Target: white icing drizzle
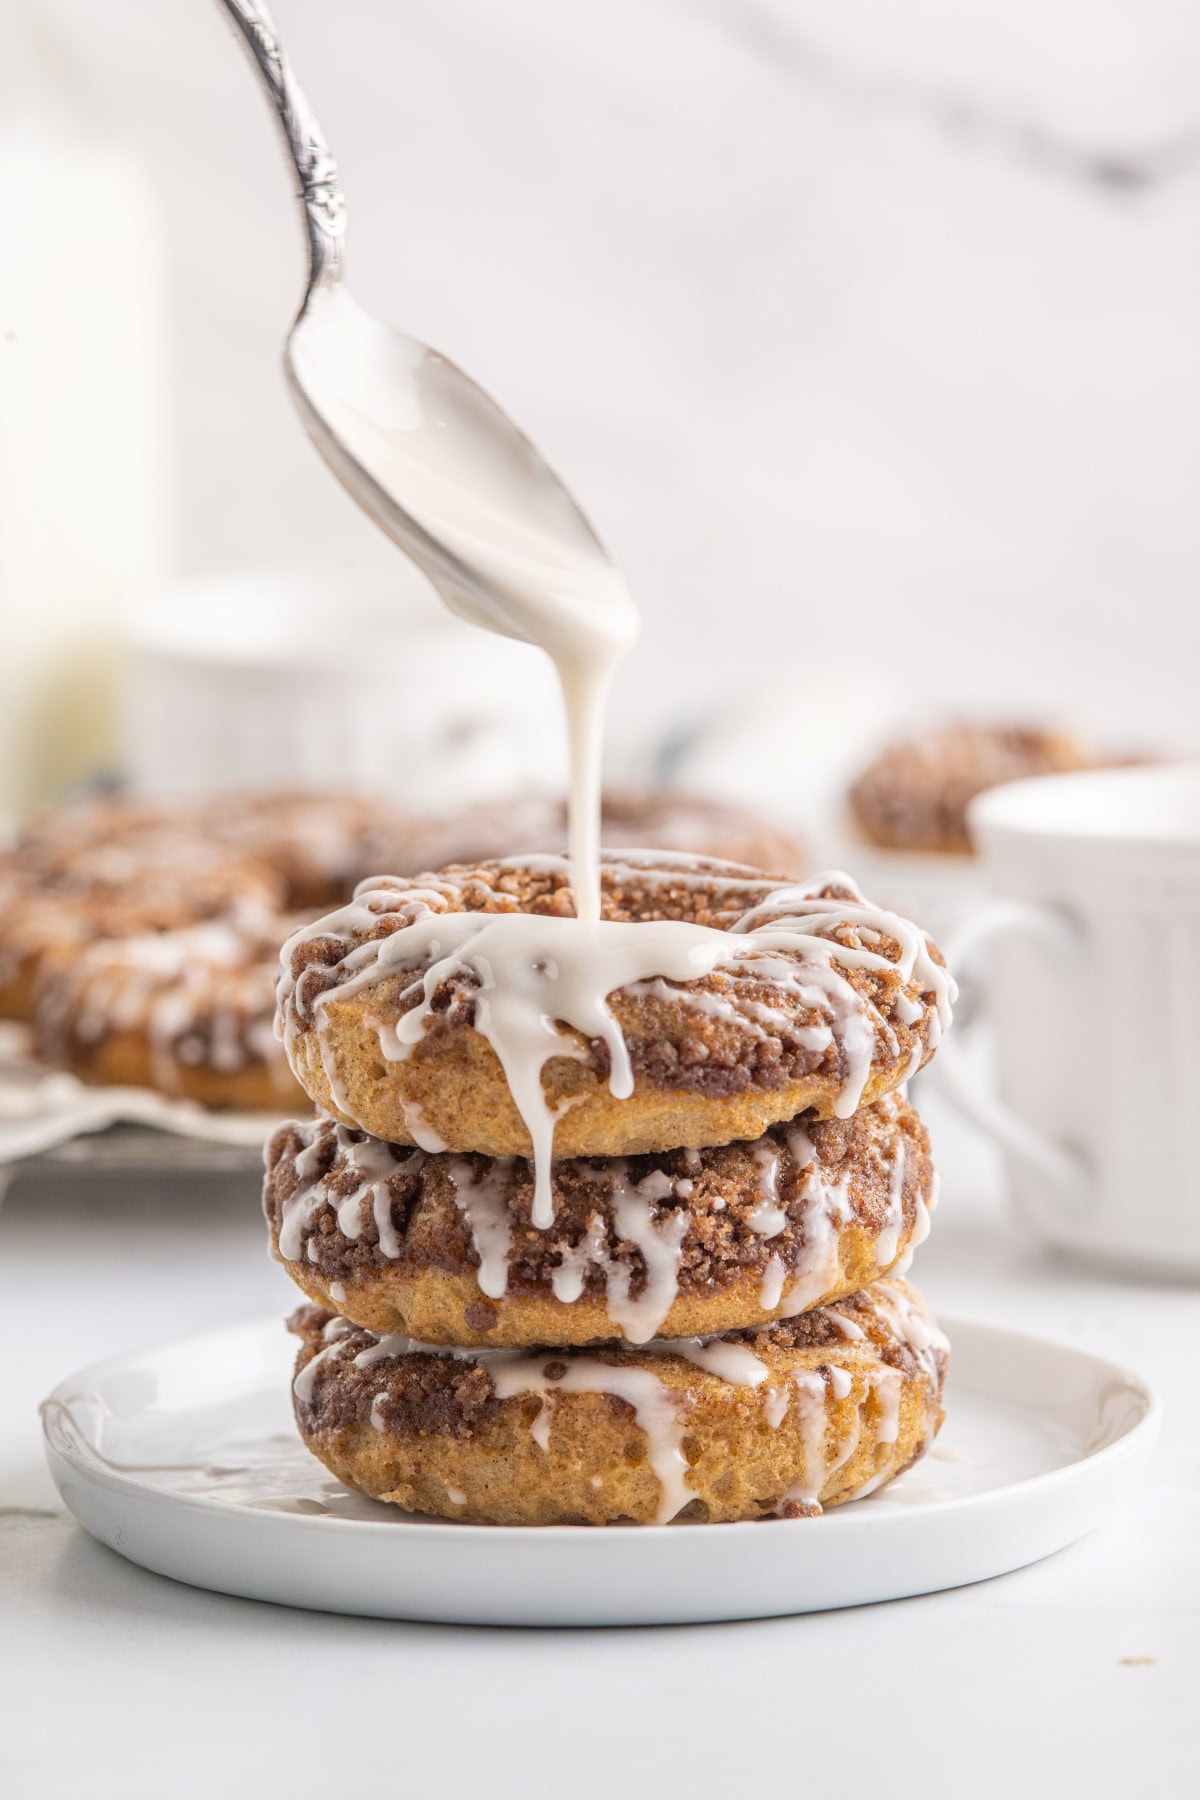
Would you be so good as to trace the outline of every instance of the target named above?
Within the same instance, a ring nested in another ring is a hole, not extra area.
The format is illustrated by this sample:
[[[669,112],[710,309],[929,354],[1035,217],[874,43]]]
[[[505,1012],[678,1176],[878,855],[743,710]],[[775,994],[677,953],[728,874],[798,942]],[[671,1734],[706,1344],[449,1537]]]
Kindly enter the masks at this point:
[[[853,1456],[861,1444],[868,1401],[874,1400],[873,1444],[876,1461],[882,1449],[897,1442],[903,1381],[898,1370],[873,1368],[863,1371],[864,1392],[838,1454],[829,1456],[826,1446],[827,1414],[824,1383],[816,1372],[800,1372],[792,1380],[804,1398],[801,1424],[805,1463],[805,1477],[789,1489],[783,1501],[820,1507],[820,1497],[834,1476]],[[849,1371],[832,1364],[829,1368],[833,1400],[840,1401],[848,1397],[854,1385]],[[855,1498],[865,1498],[892,1475],[891,1460],[885,1457],[880,1468],[855,1490]]]
[[[835,1474],[850,1461],[860,1446],[863,1426],[863,1415],[861,1406],[854,1409],[850,1426],[841,1449],[837,1455],[830,1459],[825,1468],[822,1489],[830,1482]],[[847,1395],[853,1385],[852,1380],[846,1389]],[[836,1395],[838,1399],[846,1395]]]
[[[372,1190],[372,1211],[377,1230],[379,1248],[382,1255],[391,1260],[395,1260],[400,1256],[401,1242],[393,1222],[389,1189],[386,1182],[378,1182]],[[417,1156],[423,1156],[423,1152],[417,1151]]]
[[[665,1524],[677,1515],[694,1496],[686,1481],[688,1466],[682,1447],[682,1425],[678,1405],[655,1371],[646,1368],[611,1365],[589,1358],[574,1358],[564,1363],[564,1373],[552,1380],[545,1375],[546,1357],[538,1361],[519,1356],[510,1362],[488,1361],[487,1366],[500,1399],[533,1392],[543,1396],[543,1408],[530,1431],[539,1424],[545,1409],[545,1396],[566,1393],[606,1393],[621,1398],[633,1408],[637,1424],[646,1437],[649,1464],[660,1485],[660,1500],[655,1523]],[[536,1438],[545,1448],[549,1441],[549,1421],[544,1441]]]
[[[764,1411],[769,1427],[777,1431],[788,1411],[789,1395],[786,1387],[771,1387],[765,1397],[764,1404]]]
[[[819,1506],[821,1493],[827,1479],[826,1434],[827,1430],[826,1391],[823,1377],[817,1371],[798,1371],[791,1378],[798,1399],[801,1440],[804,1458],[804,1476],[789,1489],[788,1498],[808,1506]]]
[[[880,1415],[876,1431],[877,1444],[890,1445],[896,1442],[899,1432],[902,1377],[897,1369],[878,1370],[873,1377]]]
[[[759,1170],[760,1202],[747,1220],[751,1230],[767,1239],[779,1235],[787,1226],[788,1216],[780,1205],[778,1181],[780,1154],[778,1148],[771,1142],[765,1141],[753,1146],[752,1156]]]
[[[881,1272],[889,1269],[896,1259],[904,1223],[903,1184],[906,1156],[905,1144],[902,1138],[897,1138],[889,1176],[888,1196],[884,1222],[876,1242],[876,1256]]]
[[[339,1203],[336,1212],[338,1231],[350,1242],[356,1241],[360,1235],[362,1226],[361,1203],[365,1190],[361,1188]]]
[[[335,1357],[343,1346],[343,1340],[352,1328],[345,1320],[334,1318],[327,1322],[323,1332],[323,1346],[296,1375],[293,1382],[293,1392],[297,1400],[306,1405],[311,1404],[314,1383],[317,1372],[323,1363]]]
[[[661,1486],[657,1523],[670,1521],[692,1498],[682,1446],[684,1424],[679,1399],[653,1364],[681,1358],[734,1387],[764,1388],[763,1415],[769,1427],[777,1431],[795,1402],[804,1458],[804,1476],[783,1498],[814,1507],[829,1481],[858,1448],[869,1403],[876,1451],[897,1441],[904,1380],[900,1371],[873,1363],[859,1368],[826,1364],[826,1372],[798,1369],[784,1383],[772,1386],[769,1366],[746,1343],[717,1338],[656,1339],[642,1350],[652,1366],[604,1362],[598,1356],[430,1345],[395,1333],[376,1337],[353,1360],[362,1369],[383,1360],[417,1354],[475,1363],[487,1370],[499,1399],[535,1394],[542,1402],[529,1428],[533,1440],[545,1452],[552,1440],[555,1398],[568,1393],[608,1393],[628,1402],[647,1441],[648,1461]],[[911,1348],[932,1382],[937,1378],[935,1354],[947,1344],[920,1297],[891,1281],[870,1289],[872,1306],[896,1341]],[[849,1398],[856,1375],[863,1381],[862,1396],[837,1456],[827,1455],[829,1405]],[[351,1328],[339,1319],[326,1326],[326,1344],[306,1367],[296,1385],[297,1397],[310,1400],[314,1366],[339,1348],[339,1339]],[[866,1337],[861,1328],[830,1307],[822,1310],[853,1346]],[[886,1458],[882,1469],[858,1491],[865,1496],[886,1479],[890,1469]]]
[[[678,1293],[680,1257],[690,1221],[685,1207],[661,1211],[658,1204],[692,1185],[686,1180],[680,1183],[658,1168],[635,1184],[630,1179],[628,1161],[616,1158],[589,1167],[595,1180],[609,1184],[608,1199],[616,1235],[639,1253],[644,1273],[641,1291],[635,1296],[632,1289],[637,1266],[632,1259],[611,1253],[605,1217],[598,1209],[589,1216],[584,1237],[575,1245],[562,1241],[555,1246],[560,1259],[550,1276],[553,1293],[562,1304],[574,1304],[582,1295],[589,1266],[596,1266],[604,1273],[607,1315],[629,1342],[641,1344],[653,1338],[667,1316]]]
[[[612,1210],[618,1235],[633,1244],[643,1258],[645,1278],[641,1293],[635,1299],[632,1293],[633,1265],[627,1260],[612,1260],[608,1266],[606,1311],[630,1342],[641,1344],[652,1338],[667,1315],[677,1295],[680,1258],[690,1218],[685,1208],[675,1208],[659,1219],[654,1202],[674,1192],[671,1177],[656,1169],[634,1188],[628,1180],[627,1164],[619,1158],[612,1166]]]
[[[499,1399],[534,1393],[544,1402],[530,1427],[531,1437],[545,1451],[553,1428],[553,1398],[563,1393],[605,1393],[623,1399],[633,1408],[638,1426],[646,1436],[649,1463],[660,1484],[661,1496],[656,1523],[667,1523],[695,1496],[686,1483],[687,1463],[682,1447],[683,1423],[678,1401],[655,1369],[609,1363],[584,1355],[557,1358],[551,1350],[532,1356],[521,1350],[468,1349],[424,1344],[396,1333],[381,1336],[354,1357],[356,1367],[366,1368],[381,1360],[418,1354],[475,1362],[487,1370]],[[756,1387],[768,1378],[768,1370],[746,1345],[699,1339],[661,1339],[649,1348],[655,1360],[681,1357],[732,1385]],[[322,1350],[305,1368],[306,1374],[324,1354]],[[311,1399],[311,1379],[303,1398]],[[548,1375],[547,1368],[563,1371]]]
[[[430,577],[450,610],[476,626],[540,646],[554,664],[564,696],[570,757],[569,840],[578,908],[586,923],[599,913],[597,854],[600,814],[600,758],[606,695],[615,670],[636,639],[639,623],[634,603],[593,529],[534,448],[448,359],[384,329],[358,307],[340,281],[314,287],[288,344],[293,377],[318,417],[326,419],[345,452],[338,471],[349,492]],[[380,510],[380,493],[395,504]],[[396,519],[413,522],[397,531]]]
[[[787,1273],[783,1259],[777,1255],[773,1255],[765,1266],[760,1294],[760,1303],[765,1311],[772,1312],[780,1305]]]
[[[828,1368],[833,1400],[837,1403],[849,1397],[857,1373],[864,1383],[853,1426],[835,1460],[821,1462],[819,1482],[814,1483],[806,1441],[806,1479],[786,1493],[783,1504],[793,1501],[812,1506],[840,1468],[853,1456],[862,1441],[868,1410],[871,1416],[873,1452],[877,1466],[873,1474],[856,1489],[855,1498],[865,1498],[892,1476],[892,1459],[880,1453],[898,1441],[904,1380],[899,1370],[886,1366],[871,1366],[853,1371],[831,1363]],[[893,1281],[883,1281],[869,1289],[871,1305],[894,1339],[911,1350],[931,1386],[938,1380],[937,1355],[949,1347],[920,1296]],[[823,1309],[823,1316],[852,1344],[865,1340],[865,1332],[833,1307]],[[796,1376],[794,1382],[807,1386],[811,1377]]]
[[[544,1451],[548,1450],[554,1407],[554,1395],[546,1393],[542,1397],[538,1413],[529,1426],[530,1438]]]
[[[931,1173],[929,1199],[925,1199],[924,1195],[918,1193],[916,1215],[913,1232],[904,1254],[896,1264],[893,1272],[900,1277],[907,1273],[916,1251],[928,1236],[931,1226],[931,1214],[936,1207],[940,1186],[940,1172],[935,1169]]]
[[[752,1231],[768,1240],[779,1235],[786,1228],[788,1221],[786,1212],[778,1206],[761,1201],[746,1221]]]
[[[418,1150],[397,1157],[390,1146],[369,1137],[359,1137],[341,1124],[335,1126],[335,1154],[324,1175],[316,1175],[325,1139],[320,1129],[295,1159],[293,1166],[301,1184],[282,1206],[278,1240],[280,1257],[291,1262],[300,1258],[305,1234],[325,1206],[335,1210],[340,1233],[352,1242],[360,1237],[364,1221],[364,1205],[369,1205],[376,1224],[381,1254],[393,1260],[400,1255],[401,1243],[391,1220],[390,1179],[424,1162],[424,1153]],[[332,1192],[329,1176],[348,1167],[358,1183],[349,1196],[339,1197]],[[311,1261],[315,1241],[310,1238],[308,1248]]]
[[[913,1290],[892,1281],[878,1284],[870,1290],[874,1309],[897,1340],[911,1349],[930,1380],[937,1380],[937,1355],[949,1351],[949,1340],[937,1325],[922,1298]]]
[[[922,1010],[918,1002],[906,994],[902,992],[897,995],[895,1003],[897,1015],[902,1024],[911,1027],[919,1022]],[[864,932],[860,932],[860,936],[865,936]]]
[[[691,1337],[679,1339],[659,1339],[652,1348],[655,1355],[679,1356],[732,1385],[756,1388],[769,1378],[769,1368],[747,1345],[729,1342],[724,1339]]]
[[[598,1213],[593,1213],[588,1220],[584,1237],[578,1245],[559,1244],[560,1264],[551,1272],[551,1286],[556,1299],[565,1304],[574,1304],[582,1296],[588,1265],[607,1262],[607,1230],[604,1218]]]
[[[899,1371],[891,1369],[872,1370],[868,1392],[874,1397],[875,1405],[874,1451],[877,1467],[874,1473],[857,1489],[855,1497],[861,1499],[874,1492],[890,1478],[893,1472],[891,1458],[880,1453],[896,1442],[899,1431],[900,1407],[903,1382]]]
[[[401,1099],[401,1107],[406,1131],[418,1148],[430,1154],[447,1152],[449,1145],[426,1123],[423,1107],[415,1101]],[[388,1060],[401,1060],[407,1053],[400,1045],[393,1026],[386,1021],[369,1014],[364,1019],[367,1028],[375,1031],[380,1043],[381,1051]],[[331,1088],[336,1102],[344,1110],[349,1110],[337,1096],[341,1089],[334,1091],[331,1077]],[[321,1050],[323,1066],[329,1074],[325,1045]]]
[[[452,1157],[445,1164],[456,1202],[468,1225],[479,1262],[477,1279],[480,1290],[490,1298],[502,1298],[507,1291],[512,1237],[511,1221],[506,1202],[514,1158],[486,1159],[479,1168],[464,1158]]]
[[[802,1171],[800,1195],[803,1209],[798,1224],[802,1250],[792,1269],[785,1302],[789,1316],[805,1311],[836,1285],[839,1272],[839,1229],[850,1216],[849,1176],[836,1183],[828,1180],[806,1129],[794,1124],[787,1133],[787,1145],[797,1171]]]
[[[930,1042],[948,1021],[955,988],[914,925],[865,901],[846,876],[834,873],[805,884],[782,884],[723,930],[676,921],[588,921],[555,915],[447,910],[458,890],[436,882],[398,897],[396,888],[361,886],[351,904],[297,933],[282,950],[276,1029],[294,1050],[298,1002],[290,968],[304,941],[315,936],[344,938],[339,985],[315,995],[310,1009],[334,1103],[351,1115],[325,1028],[326,1005],[394,976],[413,976],[404,998],[416,1001],[378,1034],[383,1057],[403,1061],[422,1039],[433,1014],[433,997],[449,980],[465,978],[472,984],[476,1029],[490,1043],[502,1066],[513,1101],[531,1137],[535,1165],[534,1226],[545,1230],[554,1222],[550,1169],[556,1119],[541,1087],[545,1065],[555,1058],[588,1059],[587,1041],[602,1041],[610,1058],[609,1090],[617,1100],[631,1097],[634,1082],[628,1047],[608,1004],[610,995],[650,980],[686,984],[721,971],[721,992],[715,995],[685,985],[670,990],[677,1005],[705,1008],[733,1005],[740,1023],[748,1028],[773,1009],[738,993],[742,984],[765,982],[822,1015],[821,1040],[836,1042],[845,1073],[834,1111],[849,1118],[860,1104],[879,1042],[895,1055],[896,1036],[879,1010],[847,978],[855,970],[884,972],[935,996],[928,1028]],[[660,880],[684,881],[697,858],[661,858]],[[385,911],[406,921],[401,930],[355,943]],[[895,963],[863,942],[863,930],[893,939],[900,955]],[[852,899],[822,899],[819,889],[832,883],[850,890]],[[712,885],[713,873],[697,868],[694,879]],[[561,858],[536,858],[534,863],[562,867]],[[641,882],[655,879],[655,870],[637,869]]]
[[[334,1104],[343,1113],[350,1114],[349,1097],[341,1081],[334,1048],[329,1038],[324,1010],[314,1010],[314,1021],[320,1058]]]
[[[318,1176],[323,1158],[323,1140],[319,1131],[314,1131],[308,1141],[295,1156],[293,1166],[298,1180],[304,1184],[310,1184]],[[343,1127],[339,1144],[348,1141]]]

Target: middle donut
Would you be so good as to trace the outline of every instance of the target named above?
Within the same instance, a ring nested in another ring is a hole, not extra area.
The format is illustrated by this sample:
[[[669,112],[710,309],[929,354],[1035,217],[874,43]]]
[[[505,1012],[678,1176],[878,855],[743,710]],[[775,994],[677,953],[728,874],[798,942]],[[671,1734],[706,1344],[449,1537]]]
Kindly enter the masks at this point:
[[[528,1159],[428,1153],[383,1143],[325,1117],[280,1127],[267,1147],[264,1205],[274,1253],[309,1298],[367,1330],[457,1346],[581,1345],[621,1339],[640,1344],[659,1334],[681,1337],[747,1328],[796,1315],[859,1290],[895,1268],[925,1235],[937,1185],[925,1128],[905,1099],[892,1093],[845,1120],[799,1120],[773,1127],[756,1141],[619,1158],[556,1160],[551,1167],[554,1224],[542,1231],[530,1222],[535,1184]]]

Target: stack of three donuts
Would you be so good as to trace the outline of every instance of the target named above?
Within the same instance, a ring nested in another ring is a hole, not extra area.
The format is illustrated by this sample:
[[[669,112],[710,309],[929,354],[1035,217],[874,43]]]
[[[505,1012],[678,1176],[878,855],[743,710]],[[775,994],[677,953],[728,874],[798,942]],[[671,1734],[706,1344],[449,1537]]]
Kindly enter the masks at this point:
[[[905,957],[914,934],[840,883],[810,890],[824,902],[820,923],[800,948],[688,982],[634,981],[606,997],[631,1060],[632,1092],[613,1097],[609,1051],[594,1039],[544,1063],[541,1088],[557,1119],[549,1225],[540,1224],[531,1143],[503,1066],[482,1028],[478,971],[463,965],[448,979],[375,952],[432,904],[453,912],[561,912],[567,872],[554,858],[384,883],[286,945],[279,992],[281,1027],[295,1074],[324,1112],[314,1121],[283,1126],[268,1144],[264,1204],[274,1251],[311,1302],[290,1321],[301,1340],[293,1392],[302,1437],[340,1480],[413,1511],[484,1523],[533,1524],[741,1520],[812,1513],[880,1487],[921,1455],[939,1426],[947,1346],[919,1295],[896,1275],[927,1231],[937,1187],[926,1132],[901,1087],[937,1042],[950,986],[930,945]],[[731,865],[624,857],[604,866],[605,917],[685,918],[730,931],[777,896],[791,906],[796,889]],[[430,1012],[408,1055],[395,1055],[397,1027],[423,1002]]]

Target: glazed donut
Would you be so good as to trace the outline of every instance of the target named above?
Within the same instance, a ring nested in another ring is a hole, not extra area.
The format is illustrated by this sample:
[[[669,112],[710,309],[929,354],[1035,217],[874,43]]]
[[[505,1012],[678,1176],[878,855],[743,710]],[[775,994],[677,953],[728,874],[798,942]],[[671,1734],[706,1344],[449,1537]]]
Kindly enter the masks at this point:
[[[318,1107],[379,1139],[495,1156],[529,1156],[544,1113],[559,1157],[617,1156],[757,1138],[774,1123],[802,1114],[843,1117],[902,1084],[930,1057],[948,1016],[954,989],[938,954],[908,922],[868,905],[844,876],[795,886],[735,865],[684,857],[629,857],[603,863],[603,922],[595,935],[562,929],[573,909],[566,864],[557,856],[514,860],[360,887],[353,904],[307,927],[283,947],[277,1023],[298,1079]]]
[[[925,1235],[936,1187],[926,1131],[911,1106],[892,1094],[848,1119],[777,1125],[756,1142],[614,1160],[558,1161],[553,1165],[554,1225],[544,1232],[530,1224],[534,1176],[527,1160],[427,1154],[391,1146],[324,1118],[281,1126],[267,1146],[264,1203],[273,1253],[307,1297],[363,1328],[449,1345],[561,1345],[704,1334],[753,1326],[821,1305],[862,1288],[901,1262]]]
[[[275,913],[281,895],[277,881],[257,863],[196,842],[192,837],[174,835],[160,841],[152,856],[126,842],[81,845],[72,855],[48,858],[26,847],[0,857],[0,1017],[30,1020],[39,971],[48,960],[61,961],[98,940],[181,928],[213,918],[248,913]]]
[[[356,882],[376,868],[375,847],[386,838],[402,836],[401,817],[383,801],[351,792],[298,789],[220,793],[150,800],[126,795],[104,795],[48,811],[25,823],[17,844],[24,858],[47,870],[67,871],[83,852],[122,847],[128,852],[131,878],[136,878],[138,861],[160,864],[175,845],[198,846],[211,856],[257,863],[282,884],[281,902],[293,910],[313,910],[333,906],[348,898]]]
[[[618,846],[646,846],[726,860],[780,875],[799,877],[808,861],[801,843],[781,826],[749,809],[664,787],[606,790],[602,799],[601,841]],[[473,866],[510,854],[515,844],[527,852],[562,853],[567,845],[566,803],[549,795],[527,792],[435,817],[411,817],[376,838],[370,858],[370,869],[414,871],[461,865]]]
[[[172,805],[133,797],[123,793],[103,792],[47,808],[23,820],[14,844],[24,866],[56,874],[68,873],[78,857],[95,851],[142,840],[149,846],[153,860],[163,860],[156,854],[165,836],[174,842],[183,837],[195,839],[189,820]]]
[[[972,850],[965,812],[971,800],[989,788],[1023,778],[1106,766],[1118,760],[1063,732],[1009,725],[988,726],[959,724],[886,747],[853,784],[847,797],[855,823],[870,844],[909,852],[968,853]]]
[[[258,856],[283,880],[288,908],[310,910],[332,906],[347,899],[358,882],[378,867],[374,848],[384,834],[401,830],[400,816],[378,799],[342,791],[298,791],[227,795],[210,802],[200,816],[201,830],[237,854]]]
[[[274,1033],[272,981],[280,942],[296,921],[268,916],[238,922],[217,920],[185,929],[100,941],[43,967],[34,1002],[34,1042],[38,1056],[92,1084],[145,1086],[208,1106],[280,1112],[302,1098]]]
[[[811,1514],[869,1493],[907,1468],[928,1448],[940,1424],[947,1345],[921,1298],[901,1281],[885,1279],[838,1304],[762,1330],[591,1350],[441,1350],[398,1336],[375,1336],[317,1308],[303,1307],[289,1323],[302,1340],[293,1387],[295,1416],[304,1441],[340,1481],[411,1511],[480,1523],[523,1525],[665,1523],[676,1516],[713,1522]]]

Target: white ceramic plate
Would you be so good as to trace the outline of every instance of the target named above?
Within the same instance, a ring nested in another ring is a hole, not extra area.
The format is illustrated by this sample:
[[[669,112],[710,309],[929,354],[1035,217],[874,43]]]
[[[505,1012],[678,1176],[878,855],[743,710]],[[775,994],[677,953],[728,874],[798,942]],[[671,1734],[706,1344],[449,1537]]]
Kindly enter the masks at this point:
[[[417,1518],[347,1491],[300,1445],[290,1417],[291,1340],[275,1320],[130,1353],[81,1372],[59,1386],[42,1408],[50,1469],[66,1504],[91,1535],[150,1570],[205,1588],[294,1606],[407,1619],[514,1625],[616,1625],[715,1621],[827,1609],[935,1591],[1004,1573],[1046,1556],[1088,1532],[1129,1485],[1156,1435],[1157,1406],[1142,1381],[1114,1365],[1054,1343],[969,1322],[948,1322],[953,1347],[945,1426],[930,1456],[890,1488],[817,1519],[641,1528],[494,1528]]]

